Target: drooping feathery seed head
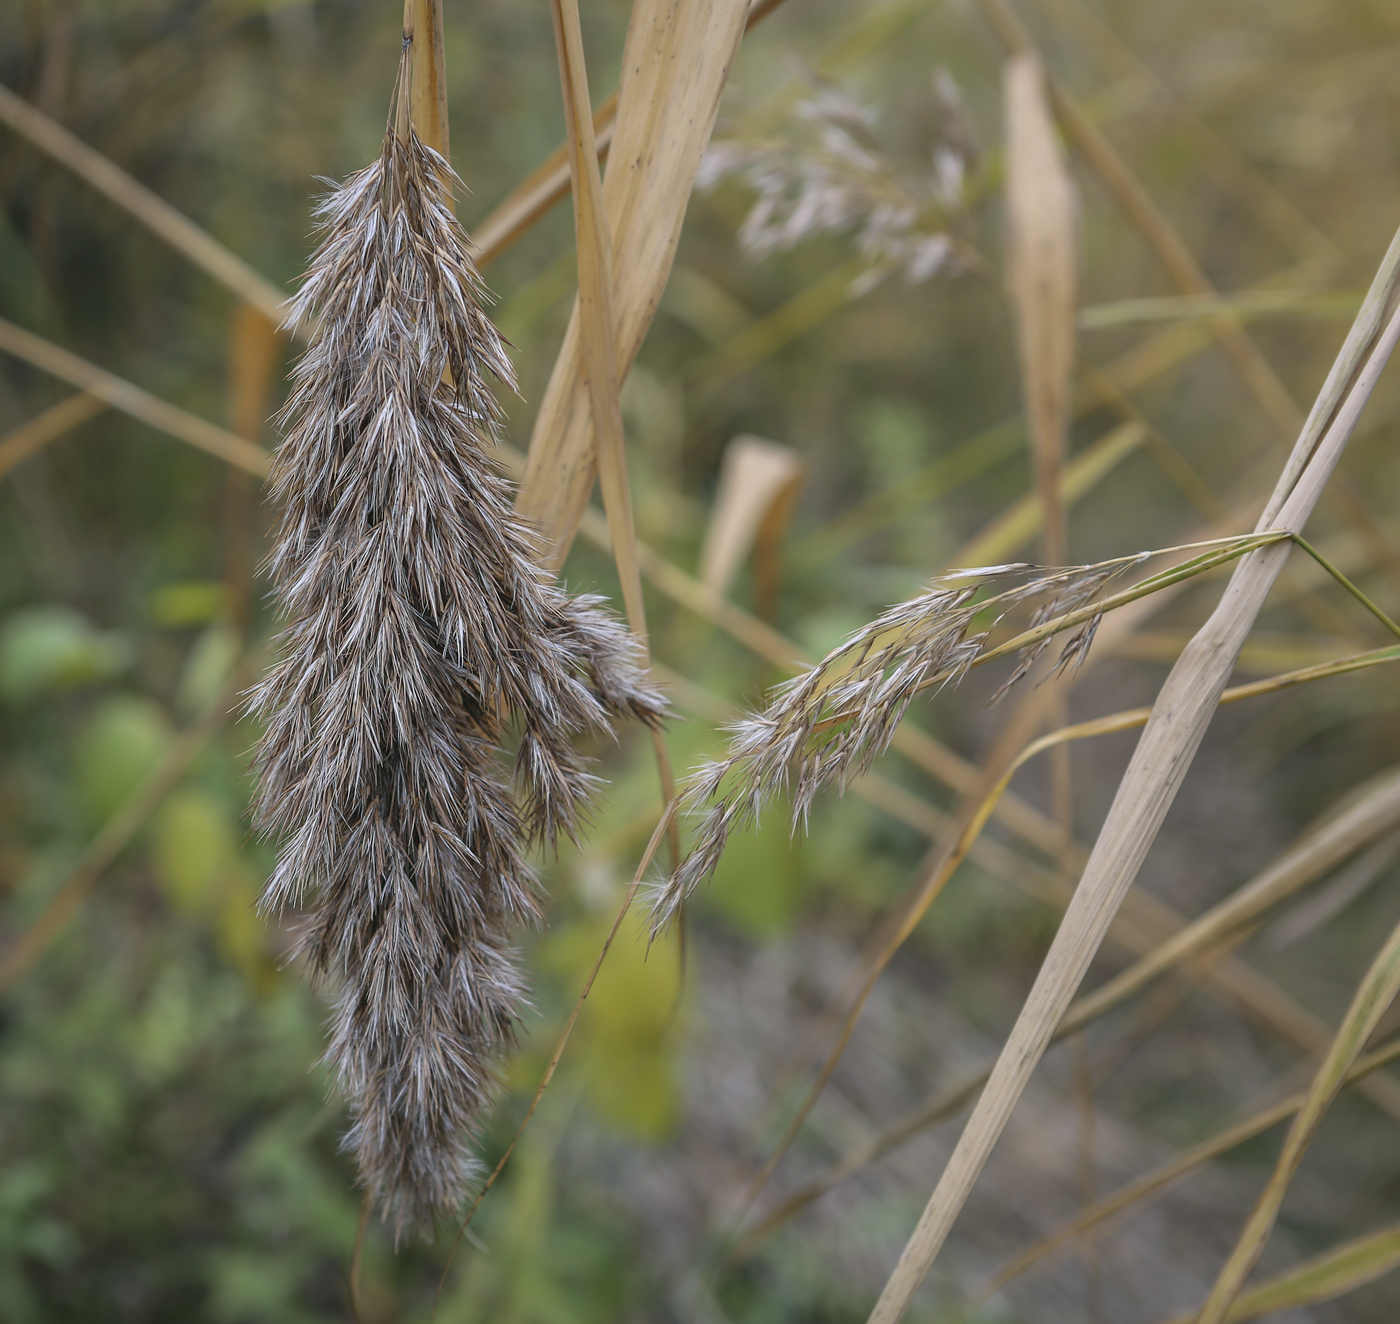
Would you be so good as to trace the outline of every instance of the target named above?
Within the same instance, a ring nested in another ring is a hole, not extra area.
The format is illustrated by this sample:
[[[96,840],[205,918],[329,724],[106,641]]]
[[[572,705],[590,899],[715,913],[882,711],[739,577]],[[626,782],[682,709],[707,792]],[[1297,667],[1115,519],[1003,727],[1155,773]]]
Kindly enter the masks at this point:
[[[498,412],[488,377],[513,386],[512,366],[489,319],[467,239],[447,203],[456,181],[446,162],[403,125],[387,133],[379,159],[331,191],[318,209],[323,235],[290,317],[315,329],[295,372],[271,482],[282,513],[269,565],[285,624],[278,660],[250,697],[266,728],[258,747],[257,826],[280,840],[279,860],[261,899],[264,908],[309,907],[298,947],[314,973],[338,985],[328,1057],[348,1098],[354,1123],[347,1139],[367,1188],[402,1229],[429,1226],[460,1202],[471,1174],[470,1135],[491,1095],[493,1063],[508,1044],[524,992],[511,947],[512,926],[537,917],[529,842],[573,833],[593,781],[574,741],[626,715],[655,724],[664,705],[641,671],[631,637],[594,599],[568,596],[538,565],[531,532],[513,513],[509,489],[490,458]],[[513,773],[502,758],[506,742],[516,745]]]
[[[1093,565],[1049,570],[1021,563],[950,572],[933,581],[914,599],[891,607],[808,670],[778,688],[768,706],[733,723],[726,756],[697,769],[680,795],[679,808],[702,817],[692,852],[655,892],[652,914],[653,931],[666,926],[689,893],[715,871],[732,833],[752,826],[773,797],[791,793],[793,830],[805,825],[815,795],[830,786],[842,791],[886,750],[913,699],[922,690],[957,683],[986,651],[991,631],[1012,608],[1033,601],[1032,627],[1065,617],[1093,603],[1112,582],[1144,558],[1133,556]],[[1092,613],[1065,641],[1055,669],[1063,670],[1083,663],[1100,619]],[[1025,676],[1051,645],[1049,634],[1022,652],[1018,665],[992,701]]]

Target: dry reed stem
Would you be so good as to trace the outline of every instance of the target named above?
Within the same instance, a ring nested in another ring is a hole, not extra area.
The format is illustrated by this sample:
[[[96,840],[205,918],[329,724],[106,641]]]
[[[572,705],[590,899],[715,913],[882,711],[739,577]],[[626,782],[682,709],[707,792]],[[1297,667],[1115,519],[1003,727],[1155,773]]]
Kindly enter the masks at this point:
[[[1225,1317],[1227,1324],[1330,1301],[1377,1280],[1400,1266],[1400,1222],[1333,1247],[1322,1253],[1242,1294],[1234,1303]],[[1177,1315],[1165,1324],[1190,1324],[1192,1315]]]
[[[412,47],[411,56],[410,110],[413,127],[422,142],[447,160],[451,160],[446,82],[442,0],[405,0],[403,36],[405,43]]]
[[[0,998],[6,996],[48,948],[89,895],[95,884],[179,783],[192,764],[231,715],[237,691],[243,680],[248,660],[246,653],[232,668],[226,681],[187,727],[167,749],[155,767],[105,823],[49,898],[43,910],[0,960]]]
[[[154,396],[140,388],[7,321],[0,318],[0,349],[74,386],[107,405],[260,478],[268,474],[269,454],[249,441]]]
[[[1346,1076],[1400,990],[1400,926],[1396,927],[1374,960],[1338,1030],[1330,1053],[1319,1069],[1292,1124],[1270,1180],[1240,1234],[1238,1241],[1196,1319],[1197,1324],[1222,1324],[1267,1244],[1286,1192],[1321,1121],[1345,1082]]]
[[[639,0],[633,10],[624,51],[616,135],[603,195],[613,238],[615,351],[620,379],[630,369],[653,316],[670,271],[695,172],[709,138],[728,71],[748,14],[743,0]],[[548,545],[550,568],[558,568],[567,553],[592,488],[597,470],[591,414],[585,383],[580,311],[576,306],[536,419],[516,508],[540,530]]]
[[[286,295],[252,267],[183,214],[59,124],[8,89],[0,85],[0,120],[125,210],[179,252],[277,323],[284,319]]]
[[[1277,543],[1249,553],[1238,565],[1215,612],[1192,641],[1168,677],[1128,767],[1075,894],[1038,977],[986,1087],[934,1193],[870,1317],[872,1324],[893,1324],[906,1312],[1101,942],[1192,761],[1246,635],[1287,557],[1289,543]],[[1259,523],[1259,530],[1299,533],[1320,496],[1400,334],[1400,314],[1389,314],[1400,250],[1398,233]]]
[[[1298,1114],[1308,1097],[1306,1091],[1298,1091],[1215,1133],[1093,1203],[1051,1233],[1010,1260],[976,1293],[967,1313],[973,1313],[1005,1285],[1091,1229],[1161,1193],[1197,1169]],[[1400,1038],[1392,1038],[1356,1060],[1344,1077],[1343,1087],[1361,1085],[1375,1072],[1400,1059]]]
[[[650,665],[650,650],[627,468],[620,398],[621,385],[615,351],[617,332],[613,303],[612,241],[598,164],[577,0],[550,0],[563,91],[569,162],[575,205],[580,330],[599,481],[608,522],[612,550],[629,624],[645,665]],[[674,776],[663,735],[654,728],[653,741],[663,799],[667,804],[675,798]],[[669,834],[673,865],[679,858],[679,835],[673,827]]]
[[[82,391],[50,407],[0,438],[0,479],[21,462],[106,409],[107,403],[86,392]]]
[[[501,254],[569,193],[571,177],[567,142],[553,151],[476,227],[473,236],[478,266],[482,268]],[[618,94],[615,90],[599,106],[592,116],[597,160],[601,164],[608,158],[615,132]],[[782,0],[754,0],[747,13],[745,33],[778,7]]]
[[[1077,300],[1077,204],[1070,176],[1061,156],[1045,93],[1043,69],[1034,54],[1013,56],[1005,66],[1007,269],[1011,299],[1015,309],[1024,399],[1042,515],[1043,563],[1053,566],[1067,563],[1061,483],[1070,411],[1070,386],[1074,367]]]

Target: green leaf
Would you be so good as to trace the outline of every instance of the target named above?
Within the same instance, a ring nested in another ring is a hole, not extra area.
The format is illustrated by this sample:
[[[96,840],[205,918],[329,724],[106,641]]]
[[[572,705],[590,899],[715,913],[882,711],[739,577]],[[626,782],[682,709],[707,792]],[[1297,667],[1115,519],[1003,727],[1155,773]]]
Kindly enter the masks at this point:
[[[223,879],[237,860],[237,843],[224,807],[204,790],[192,788],[174,792],[155,818],[152,854],[156,875],[172,905],[183,914],[196,915],[209,911],[215,903]]]
[[[178,684],[177,705],[182,712],[194,714],[214,697],[229,675],[240,654],[240,640],[238,634],[228,626],[215,623],[202,632],[191,647]]]
[[[153,590],[147,598],[147,614],[154,625],[169,628],[175,628],[206,624],[222,615],[227,604],[227,589],[221,581],[191,580],[170,583]]]
[[[84,806],[94,824],[102,824],[122,805],[157,764],[172,739],[170,724],[163,709],[150,700],[130,695],[116,695],[101,703],[79,738],[77,749],[77,785]]]
[[[0,629],[0,696],[11,703],[19,703],[46,692],[64,689],[117,675],[131,663],[131,649],[127,640],[118,633],[101,632],[80,614],[62,606],[39,606],[12,614]]]

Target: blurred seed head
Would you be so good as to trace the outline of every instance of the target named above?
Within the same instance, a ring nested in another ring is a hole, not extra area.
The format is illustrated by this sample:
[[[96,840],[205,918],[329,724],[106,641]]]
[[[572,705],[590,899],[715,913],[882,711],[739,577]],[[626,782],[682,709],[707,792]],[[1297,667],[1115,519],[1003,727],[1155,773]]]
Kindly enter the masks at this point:
[[[976,260],[971,248],[958,237],[957,226],[964,208],[964,180],[976,160],[975,142],[956,85],[946,71],[938,71],[924,117],[932,131],[925,158],[912,165],[898,164],[879,136],[879,115],[843,88],[809,73],[814,95],[796,105],[785,135],[768,140],[722,139],[710,146],[696,179],[707,190],[730,178],[741,180],[758,195],[738,234],[744,250],[759,260],[823,234],[851,234],[868,267],[858,283],[867,289],[897,271],[911,284],[963,270]]]

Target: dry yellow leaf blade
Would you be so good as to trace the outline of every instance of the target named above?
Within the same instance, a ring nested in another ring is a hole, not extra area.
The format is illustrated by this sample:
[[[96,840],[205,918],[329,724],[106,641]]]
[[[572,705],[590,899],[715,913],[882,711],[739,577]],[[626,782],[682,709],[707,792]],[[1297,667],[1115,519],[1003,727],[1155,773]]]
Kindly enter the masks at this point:
[[[1238,564],[1215,612],[1189,644],[1163,686],[1051,948],[989,1080],[929,1202],[870,1316],[871,1324],[892,1324],[903,1316],[933,1262],[1111,924],[1189,768],[1252,624],[1289,555],[1286,540],[1251,551]],[[1400,335],[1400,315],[1390,310],[1400,268],[1400,236],[1398,232],[1354,327],[1348,337],[1259,524],[1260,531],[1300,532],[1320,496]]]
[[[1380,1230],[1335,1247],[1241,1295],[1225,1316],[1226,1324],[1329,1301],[1377,1280],[1400,1266],[1400,1224],[1392,1224]],[[1174,1317],[1168,1324],[1190,1324],[1191,1314]]]
[[[264,449],[229,431],[158,398],[131,383],[7,321],[0,318],[0,349],[66,382],[114,408],[262,479],[268,475],[269,457]]]
[[[100,153],[7,88],[0,86],[0,120],[139,220],[172,247],[275,321],[284,315],[285,294],[243,260],[184,215]]]
[[[1015,308],[1024,396],[1039,494],[1044,514],[1042,528],[1045,563],[1056,565],[1065,563],[1064,509],[1060,494],[1060,476],[1071,409],[1071,387],[1075,358],[1077,298],[1077,207],[1073,184],[1059,148],[1046,93],[1044,74],[1038,58],[1028,53],[1014,56],[1005,66],[1007,266],[1011,299]]]
[[[45,410],[0,439],[0,479],[27,458],[107,408],[106,402],[84,391],[80,391]]]
[[[795,448],[747,433],[733,438],[725,449],[717,492],[705,533],[700,560],[700,578],[706,589],[718,599],[726,596],[734,578],[751,551],[755,554],[755,595],[761,608],[774,597],[777,585],[779,548],[806,473],[805,459]]]
[[[696,170],[710,135],[728,71],[748,14],[744,0],[636,0],[625,46],[616,131],[602,194],[612,235],[614,275],[615,354],[620,378],[630,369],[657,307],[672,264]],[[540,529],[550,547],[550,563],[557,568],[568,551],[594,482],[597,464],[584,367],[580,309],[576,306],[536,420],[517,508]]]
[[[649,643],[627,469],[616,348],[616,323],[613,299],[612,239],[599,168],[577,0],[551,0],[565,110],[567,147],[575,207],[579,291],[576,309],[582,330],[583,364],[597,465],[613,552],[630,627],[649,662]],[[675,795],[673,770],[663,736],[654,729],[652,736],[663,800],[670,805]],[[673,862],[680,856],[679,830],[671,826],[668,835]]]
[[[578,313],[582,335],[583,371],[604,505],[627,613],[634,634],[644,645],[647,635],[627,472],[616,348],[616,325],[613,302],[612,242],[599,168],[578,10],[576,0],[551,0],[564,102],[569,167],[573,189],[578,260]]]
[[[1364,978],[1334,1040],[1333,1047],[1315,1077],[1303,1105],[1294,1120],[1270,1180],[1240,1234],[1239,1239],[1198,1316],[1196,1324],[1222,1324],[1232,1313],[1231,1309],[1267,1243],[1286,1192],[1325,1113],[1345,1083],[1346,1076],[1400,990],[1400,926],[1395,927]]]
[[[1058,493],[1062,511],[1068,509],[1089,492],[1131,454],[1135,453],[1147,438],[1147,429],[1141,422],[1129,421],[1114,428],[1075,456],[1060,472]],[[956,554],[952,563],[961,566],[995,564],[1010,559],[1044,524],[1045,503],[1041,491],[1027,494],[1010,505]]]
[[[413,126],[421,141],[438,152],[446,159],[450,159],[450,145],[446,85],[442,0],[405,0],[404,41],[412,46],[410,97]]]

